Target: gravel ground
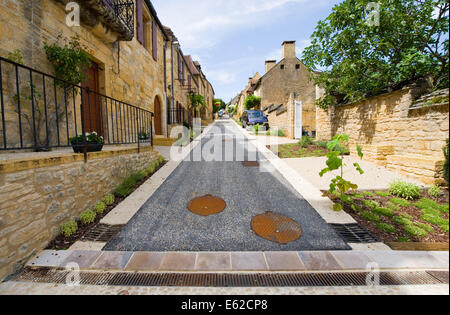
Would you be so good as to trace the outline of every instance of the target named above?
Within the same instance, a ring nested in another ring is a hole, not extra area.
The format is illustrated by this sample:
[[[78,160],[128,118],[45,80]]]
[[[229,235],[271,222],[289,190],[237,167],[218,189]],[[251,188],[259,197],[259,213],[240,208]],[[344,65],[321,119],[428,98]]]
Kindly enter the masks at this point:
[[[372,163],[352,157],[345,157],[345,162],[346,166],[344,169],[344,178],[358,185],[360,190],[387,190],[392,182],[399,179],[417,184],[423,187],[423,184],[419,182],[389,170],[384,167],[376,165]],[[284,159],[284,161],[312,184],[321,190],[328,190],[332,178],[333,178],[340,173],[337,171],[325,174],[322,178],[318,175],[320,171],[326,167],[326,157],[314,157],[312,158],[304,158]],[[360,175],[355,169],[353,165],[355,163],[359,163],[365,172],[365,175]]]
[[[123,231],[108,243],[104,249],[108,251],[270,251],[305,250],[349,250],[350,248],[328,225],[310,205],[282,177],[278,172],[269,173],[260,171],[260,168],[245,168],[235,155],[232,162],[194,162],[184,161],[179,166],[131,220]],[[304,232],[300,239],[287,245],[281,245],[259,238],[250,228],[252,217],[270,211],[289,216],[299,222]],[[188,211],[187,204],[191,199],[208,194],[223,198],[227,203],[227,208],[220,214],[208,217],[200,217]],[[224,146],[230,144],[229,140],[225,142],[217,135],[224,134],[226,139],[231,139],[233,134],[239,137],[232,142],[240,148],[247,142],[234,124],[222,121],[217,123],[214,128],[201,143],[204,147],[210,139],[215,139]]]

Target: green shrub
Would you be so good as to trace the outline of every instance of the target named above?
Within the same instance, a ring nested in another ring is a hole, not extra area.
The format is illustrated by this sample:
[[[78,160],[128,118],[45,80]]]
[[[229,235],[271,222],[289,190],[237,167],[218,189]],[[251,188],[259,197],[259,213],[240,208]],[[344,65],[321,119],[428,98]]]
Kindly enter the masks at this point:
[[[106,204],[103,202],[99,202],[95,205],[94,209],[94,212],[97,214],[103,214],[106,209]]]
[[[423,220],[434,225],[440,226],[440,227],[449,225],[449,220],[441,218],[440,216],[436,216],[431,214],[425,214],[420,218]]]
[[[428,193],[431,197],[438,198],[443,194],[443,193],[442,189],[438,186],[437,185],[433,185],[429,190]]]
[[[300,146],[304,148],[309,146],[313,144],[314,143],[314,139],[312,137],[306,136],[304,136],[300,139],[299,144]]]
[[[420,210],[424,213],[422,214],[427,214],[427,215],[440,217],[440,211],[436,209],[430,208],[424,208]]]
[[[426,231],[430,234],[434,234],[435,231],[433,227],[427,224],[423,223],[416,223],[417,226],[422,229]]]
[[[407,237],[401,236],[399,237],[398,238],[398,242],[405,243],[412,241]]]
[[[363,204],[369,208],[372,209],[376,209],[374,208],[380,207],[380,204],[377,202],[373,200],[363,200]]]
[[[381,197],[389,197],[392,195],[388,192],[384,191],[379,191],[375,192],[375,194]]]
[[[383,207],[377,207],[372,211],[380,215],[388,217],[393,217],[394,215],[394,211],[391,210],[391,209]]]
[[[390,184],[389,191],[392,195],[408,200],[413,200],[419,198],[421,193],[421,189],[418,185],[397,180]]]
[[[362,194],[366,197],[375,197],[375,194],[372,193],[367,191],[363,191]]]
[[[350,195],[354,198],[359,199],[364,199],[364,195],[359,193],[353,193]]]
[[[352,205],[351,206],[352,210],[356,212],[360,212],[364,210],[363,209],[361,206],[354,204]]]
[[[414,203],[414,207],[415,206],[420,209],[424,209],[428,208],[437,209],[439,208],[439,204],[433,200],[427,198],[423,198],[418,201],[419,202]]]
[[[142,179],[141,175],[138,174],[140,173],[135,173],[125,179],[114,192],[114,196],[121,198],[127,197],[132,191],[136,184]]]
[[[318,141],[314,143],[316,144],[316,145],[324,149],[328,149],[328,142],[322,141]]]
[[[64,236],[64,237],[68,238],[74,235],[77,231],[78,230],[78,226],[76,222],[74,221],[68,221],[70,222],[63,223],[61,226],[61,232]]]
[[[390,202],[394,204],[398,205],[402,207],[408,207],[412,204],[408,201],[400,198],[394,198],[390,199]]]
[[[112,206],[110,205],[114,204],[115,200],[115,196],[112,194],[110,194],[106,196],[105,197],[103,201],[107,206]]]
[[[377,226],[378,229],[384,231],[388,233],[395,233],[396,231],[395,227],[392,225],[384,223],[378,223]]]
[[[426,236],[429,234],[425,230],[419,227],[412,224],[410,225],[406,225],[403,227],[406,234],[413,237],[417,237],[421,238]]]
[[[444,164],[444,178],[448,185],[449,183],[449,139],[447,139],[447,144],[444,148],[445,163]]]
[[[360,216],[367,220],[371,222],[373,222],[377,223],[381,222],[381,218],[375,213],[370,211],[363,211]]]
[[[448,204],[443,204],[445,205],[440,205],[439,208],[440,211],[448,214],[449,212],[449,207],[450,205]]]
[[[413,225],[413,223],[410,219],[403,216],[394,216],[392,220],[393,222],[403,226],[409,225]]]
[[[387,205],[388,208],[395,212],[401,211],[399,210],[402,208],[398,205],[394,203],[390,202],[388,202]]]
[[[449,232],[449,224],[445,224],[447,225],[441,225],[440,228],[445,232]]]
[[[97,216],[96,212],[88,209],[89,210],[84,211],[80,216],[80,221],[83,225],[87,225],[92,223],[95,222],[96,214]]]

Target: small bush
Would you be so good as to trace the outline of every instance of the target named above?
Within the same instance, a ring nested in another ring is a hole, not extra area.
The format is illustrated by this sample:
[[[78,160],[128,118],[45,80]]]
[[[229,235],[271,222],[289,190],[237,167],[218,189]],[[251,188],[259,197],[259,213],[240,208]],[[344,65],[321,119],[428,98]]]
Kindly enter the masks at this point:
[[[384,223],[378,223],[377,226],[378,229],[384,231],[388,233],[395,233],[396,231],[395,227],[392,225]]]
[[[393,217],[394,215],[394,211],[391,210],[391,209],[383,207],[378,207],[373,210],[373,211],[378,214],[384,216],[389,217]]]
[[[317,141],[315,144],[320,147],[324,149],[328,149],[328,142],[322,141]]]
[[[390,202],[388,202],[387,205],[388,208],[395,212],[401,211],[399,210],[402,208],[398,205],[394,203]]]
[[[439,186],[435,185],[431,187],[428,192],[429,195],[434,198],[439,198],[443,193],[442,189]]]
[[[361,213],[361,217],[362,217],[367,220],[371,222],[373,222],[377,223],[381,222],[381,218],[375,213],[370,211],[365,211]]]
[[[428,232],[423,229],[417,226],[413,225],[406,225],[402,228],[404,228],[406,234],[413,237],[417,237],[421,238],[427,236]]]
[[[94,212],[97,214],[103,214],[106,209],[106,204],[104,202],[100,202],[96,204],[94,208]]]
[[[375,194],[381,197],[389,197],[392,195],[388,192],[384,191],[379,191],[375,192]]]
[[[421,189],[418,185],[401,181],[397,180],[390,184],[389,191],[392,195],[408,200],[413,200],[419,198],[421,193]]]
[[[140,174],[139,173],[135,173],[130,176],[124,180],[120,186],[114,191],[114,195],[117,197],[122,198],[127,197],[132,191],[135,186],[142,178]]]
[[[364,205],[371,209],[376,209],[374,208],[380,207],[380,204],[377,202],[373,200],[363,200]]]
[[[417,223],[416,225],[420,228],[426,231],[430,234],[434,234],[434,232],[435,232],[433,227],[427,224],[423,223]]]
[[[420,218],[423,220],[434,225],[440,226],[440,227],[449,225],[449,220],[444,219],[439,216],[437,216],[430,214],[425,214]]]
[[[390,202],[394,204],[398,205],[402,207],[408,207],[412,204],[408,201],[403,199],[397,198],[392,198],[391,200],[390,198]]]
[[[351,205],[352,210],[356,212],[360,212],[364,210],[363,209],[361,206],[353,204],[354,205]]]
[[[115,200],[115,196],[112,194],[110,194],[106,196],[105,197],[103,201],[107,206],[110,206],[114,204]]]
[[[300,146],[304,148],[309,146],[313,144],[314,143],[314,139],[308,136],[304,136],[300,139],[299,144]]]
[[[92,223],[95,222],[96,214],[97,216],[96,212],[93,211],[88,209],[89,210],[84,211],[80,216],[80,221],[83,225],[87,225]]]
[[[63,223],[61,226],[61,232],[64,236],[64,237],[68,238],[72,236],[77,232],[78,228],[78,226],[76,222],[74,221],[68,221],[70,222]]]
[[[413,223],[410,219],[403,216],[394,216],[392,220],[393,222],[403,226],[409,225],[413,225]]]
[[[418,201],[419,202],[414,203],[414,207],[415,206],[420,209],[425,209],[429,208],[433,209],[437,209],[439,208],[439,204],[433,200],[425,198],[423,198]]]

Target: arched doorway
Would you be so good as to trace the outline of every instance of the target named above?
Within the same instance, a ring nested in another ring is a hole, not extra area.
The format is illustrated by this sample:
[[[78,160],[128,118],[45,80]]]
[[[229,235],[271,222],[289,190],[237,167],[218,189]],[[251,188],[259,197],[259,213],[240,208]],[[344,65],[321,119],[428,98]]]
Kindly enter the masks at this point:
[[[162,119],[161,110],[161,102],[158,96],[155,97],[154,106],[154,122],[155,134],[158,135],[162,135],[162,124],[161,117]]]

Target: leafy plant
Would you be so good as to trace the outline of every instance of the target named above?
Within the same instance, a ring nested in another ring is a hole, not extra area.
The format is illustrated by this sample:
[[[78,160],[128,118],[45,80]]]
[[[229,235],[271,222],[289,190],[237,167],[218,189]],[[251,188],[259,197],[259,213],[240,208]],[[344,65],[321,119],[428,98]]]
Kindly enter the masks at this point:
[[[61,232],[64,236],[64,237],[69,238],[74,235],[77,231],[78,230],[78,226],[76,222],[74,221],[68,221],[70,222],[63,223],[60,228]]]
[[[395,227],[392,225],[385,223],[378,223],[377,226],[378,229],[384,231],[388,233],[395,233],[396,231]]]
[[[417,185],[412,183],[408,183],[400,180],[397,180],[390,184],[389,188],[389,192],[393,195],[408,200],[413,200],[419,198],[421,194],[421,188]]]
[[[369,208],[372,209],[376,209],[374,208],[380,207],[380,204],[377,202],[373,200],[363,200],[363,204]]]
[[[190,93],[192,94],[189,94],[189,101],[190,99],[189,107],[190,111],[194,114],[195,117],[195,111],[196,113],[199,109],[201,113],[202,112],[206,109],[207,105],[205,100],[203,96],[199,94],[194,93]]]
[[[86,133],[86,141],[89,143],[97,143],[101,144],[104,143],[104,139],[101,135],[100,137],[95,131],[91,133]],[[83,141],[83,135],[78,135],[78,136],[70,138],[70,140],[71,144],[82,143]]]
[[[99,214],[103,214],[106,209],[106,204],[103,202],[98,202],[94,207],[94,209],[95,213]]]
[[[103,201],[107,206],[112,206],[110,205],[114,204],[115,200],[115,196],[112,194],[110,194],[106,196],[105,197]]]
[[[380,215],[387,217],[393,217],[394,215],[394,211],[388,208],[384,207],[377,207],[372,211]]]
[[[62,36],[59,36],[55,44],[44,43],[44,49],[48,59],[53,66],[57,77],[62,80],[67,81],[73,84],[78,84],[85,81],[86,79],[83,73],[89,67],[91,63],[89,55],[85,51],[80,43],[79,38],[75,36],[70,38],[70,40],[63,39]],[[64,42],[64,46],[61,47],[58,43]],[[63,84],[61,81],[59,84]]]
[[[253,95],[248,95],[244,103],[244,107],[246,110],[250,110],[260,106],[261,104],[261,97]]]
[[[438,198],[441,196],[442,196],[443,192],[441,188],[439,186],[435,185],[434,185],[429,189],[428,193],[431,197]]]
[[[393,198],[389,200],[391,201],[390,202],[394,204],[398,205],[402,207],[408,207],[412,204],[410,202],[404,199],[398,198]]]
[[[365,211],[361,212],[361,217],[362,217],[368,221],[378,223],[382,220],[381,219],[376,213],[369,211]]]
[[[449,82],[449,13],[449,1],[433,0],[406,0],[402,1],[380,0],[376,2],[380,5],[380,26],[374,26],[366,22],[372,14],[366,9],[369,0],[346,0],[333,7],[332,13],[324,20],[319,22],[311,38],[311,45],[304,50],[301,58],[304,64],[312,71],[321,71],[313,74],[316,83],[325,88],[325,96],[317,101],[317,105],[324,108],[343,102],[354,102],[396,87],[406,81],[430,75],[434,78],[435,88],[448,88]]]
[[[84,225],[88,225],[93,223],[94,222],[97,215],[96,212],[89,209],[87,209],[87,210],[80,214],[80,222]]]
[[[340,176],[336,176],[331,182],[330,187],[330,193],[338,192],[341,196],[341,198],[352,189],[353,190],[357,190],[358,186],[344,179],[344,156],[342,152],[336,151],[336,147],[343,145],[349,141],[349,136],[345,134],[343,135],[337,135],[327,144],[327,148],[331,151],[327,155],[328,161],[327,159],[326,163],[328,167],[324,169],[319,173],[320,177],[323,177],[326,173],[341,169],[340,170]],[[358,163],[354,163],[354,166],[358,172],[362,175],[364,172]],[[358,155],[362,160],[363,156],[362,149],[360,146],[357,146]],[[338,204],[335,204],[334,209],[336,211],[342,211],[343,209],[342,205]]]
[[[314,139],[308,136],[304,136],[300,139],[299,144],[300,146],[304,148],[309,146],[313,144],[314,143]]]
[[[427,231],[415,225],[411,224],[409,225],[404,225],[404,229],[406,234],[413,237],[417,237],[421,238],[427,236]]]
[[[22,51],[19,49],[17,49],[12,52],[8,53],[7,58],[9,60],[17,63],[22,65],[24,64],[23,59]]]
[[[382,191],[379,191],[375,192],[375,194],[381,197],[389,197],[392,195],[388,192]]]

